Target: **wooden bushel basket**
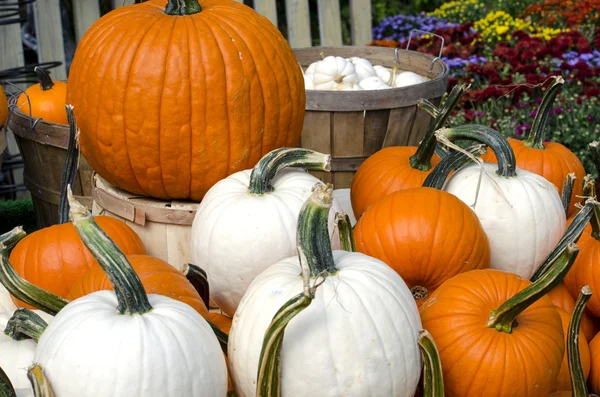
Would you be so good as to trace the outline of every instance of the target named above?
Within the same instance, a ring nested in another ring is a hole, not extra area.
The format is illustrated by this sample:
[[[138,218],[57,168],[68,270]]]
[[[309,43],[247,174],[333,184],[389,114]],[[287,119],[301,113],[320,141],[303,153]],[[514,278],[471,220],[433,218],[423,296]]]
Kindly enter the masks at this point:
[[[24,183],[31,194],[34,206],[38,228],[44,228],[58,223],[58,208],[60,196],[61,182],[69,138],[69,126],[33,119],[13,106],[7,124],[8,130],[13,132],[24,162]],[[90,208],[92,203],[92,177],[93,171],[82,154],[80,158],[77,182],[73,191],[77,200]]]
[[[301,147],[332,154],[331,173],[313,172],[320,180],[333,183],[336,189],[349,188],[356,171],[366,158],[382,148],[390,146],[416,146],[424,136],[432,119],[427,113],[417,107],[418,100],[425,98],[437,106],[447,89],[448,81],[448,66],[439,59],[428,54],[398,49],[398,71],[411,71],[430,79],[423,83],[406,87],[372,91],[328,91],[306,90],[306,110],[300,145]],[[320,53],[330,56],[366,58],[374,64],[391,68],[396,58],[396,50],[392,48],[344,46],[346,47],[314,47],[294,50],[295,56],[303,68],[321,59]]]

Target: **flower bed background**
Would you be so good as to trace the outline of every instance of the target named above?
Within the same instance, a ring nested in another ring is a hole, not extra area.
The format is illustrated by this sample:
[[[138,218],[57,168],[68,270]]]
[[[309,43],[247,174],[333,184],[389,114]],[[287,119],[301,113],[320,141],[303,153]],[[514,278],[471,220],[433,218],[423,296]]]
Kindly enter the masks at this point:
[[[587,143],[600,139],[600,104],[598,99],[600,88],[600,0],[569,1],[559,0],[483,2],[476,0],[446,2],[431,12],[414,15],[400,15],[383,18],[373,30],[373,45],[406,48],[406,41],[412,28],[431,31],[444,37],[446,43],[442,58],[451,68],[450,89],[457,83],[470,83],[471,87],[460,106],[448,122],[453,125],[469,122],[488,125],[511,137],[526,138],[548,78],[554,75],[562,75],[566,82],[558,97],[549,122],[547,138],[564,144],[580,156],[588,172],[597,175],[587,152]],[[432,36],[423,36],[411,42],[411,49],[435,54],[439,53],[440,40]]]

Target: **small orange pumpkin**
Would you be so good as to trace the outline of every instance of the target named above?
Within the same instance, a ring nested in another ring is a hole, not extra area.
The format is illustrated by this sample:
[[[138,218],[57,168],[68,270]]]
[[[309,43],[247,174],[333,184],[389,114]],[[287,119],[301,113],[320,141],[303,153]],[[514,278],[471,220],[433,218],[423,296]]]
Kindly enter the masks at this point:
[[[576,211],[576,195],[581,191],[585,170],[579,158],[571,151],[562,144],[555,142],[544,142],[546,125],[554,101],[564,80],[561,76],[553,77],[553,83],[548,87],[538,111],[534,119],[531,131],[527,140],[523,141],[511,138],[507,139],[514,152],[517,167],[537,174],[542,176],[555,185],[562,195],[565,179],[569,173],[575,173],[575,178],[568,214],[572,216]],[[483,158],[485,162],[497,163],[496,156],[491,150]]]
[[[553,391],[572,391],[571,380],[571,375],[569,369],[568,358],[566,348],[563,359],[554,387]],[[587,381],[590,370],[590,352],[588,343],[581,329],[580,331],[578,340],[579,346],[579,356],[581,361],[583,372],[583,376]],[[561,318],[565,340],[565,347],[567,342],[569,324],[571,319],[571,314],[560,308],[557,308],[558,312]]]
[[[572,313],[575,306],[575,301],[563,282],[550,291],[548,294],[554,305],[563,310],[570,315]],[[584,312],[582,319],[581,329],[588,343],[590,342],[595,335],[600,331],[600,326],[597,321],[588,312]]]
[[[67,88],[67,83],[63,82],[54,82],[50,77],[47,71],[39,66],[34,69],[40,82],[26,89],[24,93],[20,95],[17,101],[17,106],[22,113],[33,118],[39,118],[45,121],[60,124],[68,124],[67,117],[65,111]]]
[[[397,146],[385,148],[373,154],[360,166],[355,175],[351,187],[351,204],[355,215],[357,219],[371,206],[387,195],[403,189],[416,188],[421,186],[431,171],[441,160],[435,153],[436,142],[435,131],[443,126],[446,119],[467,89],[464,85],[455,86],[444,105],[439,111],[432,105],[425,101],[419,104],[431,113],[434,119],[426,135],[418,147],[408,146]]]
[[[6,122],[7,121],[9,109],[8,108],[8,101],[3,88],[0,84],[0,128],[2,128]]]

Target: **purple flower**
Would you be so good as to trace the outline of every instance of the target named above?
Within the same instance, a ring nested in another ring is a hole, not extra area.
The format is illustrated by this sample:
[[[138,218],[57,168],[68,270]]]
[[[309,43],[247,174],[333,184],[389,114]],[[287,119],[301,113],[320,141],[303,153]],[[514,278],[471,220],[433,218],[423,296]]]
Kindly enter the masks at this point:
[[[595,119],[593,115],[588,115],[587,118],[588,121],[593,121]]]
[[[522,109],[530,106],[530,104],[528,103],[517,102],[516,107],[518,109]]]
[[[519,138],[525,134],[528,133],[531,127],[531,125],[527,124],[520,124],[516,127],[515,132],[515,137]]]
[[[538,110],[536,109],[532,111],[529,115],[530,118],[533,118],[537,116]]]
[[[551,111],[552,114],[561,114],[563,113],[563,109],[561,108],[556,108]]]
[[[535,98],[535,102],[538,104],[542,102],[542,98]]]

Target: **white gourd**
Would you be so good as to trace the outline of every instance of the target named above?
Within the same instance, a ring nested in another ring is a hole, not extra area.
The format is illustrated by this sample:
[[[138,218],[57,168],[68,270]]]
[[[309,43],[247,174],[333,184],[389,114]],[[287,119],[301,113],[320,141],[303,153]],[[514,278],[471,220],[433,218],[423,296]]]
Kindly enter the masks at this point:
[[[12,299],[10,294],[5,287],[1,284],[0,285],[0,313],[10,313],[14,312],[17,308]]]
[[[315,69],[319,61],[315,62],[314,62],[309,65],[304,73],[307,74],[314,74]]]
[[[347,58],[348,61],[354,64],[355,69],[358,76],[361,81],[367,78],[377,76],[377,73],[374,68],[370,61],[366,59],[358,57]]]
[[[364,89],[359,85],[361,84],[353,83],[342,83],[344,84],[339,84],[329,90],[334,91],[360,91]]]
[[[422,83],[426,81],[424,77],[413,72],[405,71],[407,72],[402,72],[395,76],[394,83],[394,87],[404,87],[418,84]]]
[[[341,57],[328,56],[317,63],[315,67],[313,80],[315,85],[315,90],[328,90],[334,88],[339,84],[358,83],[360,79],[357,73],[353,63],[348,61]]]
[[[392,70],[389,68],[380,65],[376,65],[375,64],[374,69],[378,77],[386,83],[391,81],[392,74]]]
[[[359,84],[360,87],[365,90],[375,90],[390,89],[391,87],[385,83],[382,79],[377,76],[373,76],[362,80]]]
[[[313,74],[305,73],[304,75],[303,73],[304,79],[304,85],[306,90],[314,90],[315,88],[313,78]]]
[[[333,190],[333,196],[337,201],[341,207],[344,212],[348,214],[351,222],[351,226],[354,226],[357,222],[356,218],[353,211],[351,203],[350,188],[346,188],[342,189],[337,189]]]

